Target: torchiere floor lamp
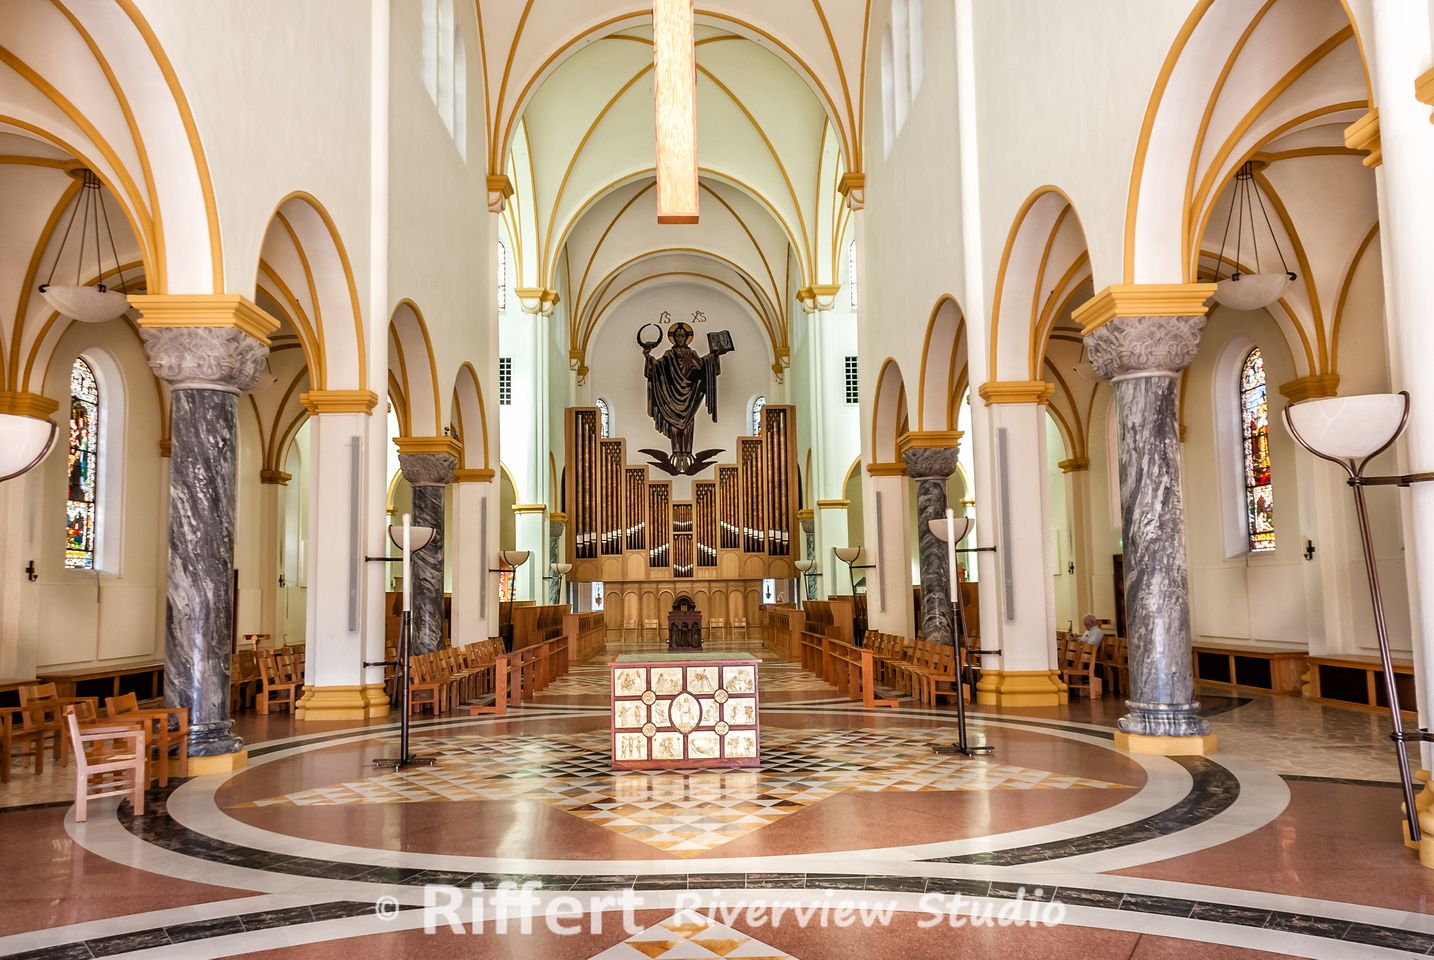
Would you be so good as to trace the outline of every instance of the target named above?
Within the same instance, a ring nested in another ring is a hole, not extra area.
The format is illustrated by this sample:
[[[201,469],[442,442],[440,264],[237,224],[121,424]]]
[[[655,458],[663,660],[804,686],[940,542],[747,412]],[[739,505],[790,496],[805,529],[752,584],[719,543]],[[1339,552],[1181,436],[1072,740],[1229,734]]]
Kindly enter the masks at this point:
[[[412,617],[411,564],[412,552],[422,549],[430,543],[435,533],[434,528],[411,525],[411,514],[404,514],[401,525],[389,525],[389,536],[394,545],[402,550],[401,558],[366,557],[369,562],[401,562],[403,583],[401,623],[396,661],[365,662],[363,666],[394,666],[397,670],[397,682],[401,708],[400,729],[400,748],[398,757],[376,758],[372,764],[377,767],[389,767],[398,771],[410,766],[435,764],[434,758],[420,757],[410,755],[410,684],[409,669]]]
[[[1389,448],[1406,428],[1409,415],[1409,393],[1405,390],[1398,393],[1325,398],[1288,405],[1283,410],[1284,423],[1291,436],[1311,454],[1339,465],[1348,475],[1347,484],[1352,487],[1381,658],[1386,698],[1390,713],[1410,840],[1418,843],[1420,834],[1414,789],[1405,743],[1434,740],[1425,729],[1407,733],[1403,726],[1366,501],[1365,486],[1408,486],[1413,483],[1434,480],[1434,472],[1394,476],[1368,477],[1364,474],[1372,459]]]
[[[973,745],[968,742],[965,705],[965,685],[969,672],[967,627],[960,588],[961,584],[956,558],[957,552],[994,552],[994,547],[957,548],[957,544],[971,534],[974,528],[974,519],[969,517],[956,518],[952,509],[948,508],[944,519],[928,521],[932,533],[947,544],[950,599],[953,611],[953,637],[955,645],[955,672],[957,684],[956,697],[958,725],[958,743],[943,747],[932,747],[935,752],[972,757],[994,753],[994,747],[986,744]],[[978,651],[976,653],[997,653],[1001,651]],[[974,694],[975,683],[973,678],[971,686]]]

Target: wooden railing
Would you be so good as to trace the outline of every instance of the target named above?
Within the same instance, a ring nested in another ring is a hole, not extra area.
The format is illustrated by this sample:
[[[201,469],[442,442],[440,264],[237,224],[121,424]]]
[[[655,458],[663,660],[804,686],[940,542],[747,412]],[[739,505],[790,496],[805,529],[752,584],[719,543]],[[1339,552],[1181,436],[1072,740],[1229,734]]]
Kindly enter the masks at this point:
[[[565,617],[565,632],[569,645],[569,662],[574,665],[584,663],[605,647],[607,640],[607,630],[604,613],[600,611],[580,614],[568,613]]]
[[[805,632],[803,637],[812,639],[803,649],[809,649],[818,676],[837,687],[842,694],[853,700],[860,700],[865,707],[897,707],[897,700],[880,697],[877,690],[877,664],[871,649],[856,647],[838,640]]]
[[[528,605],[514,605],[512,610],[513,634],[513,651],[560,637],[565,635],[565,619],[569,611],[568,605]]]
[[[766,636],[765,643],[768,648],[785,659],[794,661],[800,658],[800,639],[806,624],[805,611],[784,605],[766,607]]]

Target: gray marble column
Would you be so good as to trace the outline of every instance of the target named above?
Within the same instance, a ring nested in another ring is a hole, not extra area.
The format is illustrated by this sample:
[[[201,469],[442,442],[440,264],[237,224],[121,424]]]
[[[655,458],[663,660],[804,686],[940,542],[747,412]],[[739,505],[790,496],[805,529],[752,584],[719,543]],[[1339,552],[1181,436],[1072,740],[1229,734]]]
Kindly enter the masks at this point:
[[[805,559],[816,561],[815,517],[811,516],[802,516],[799,520],[805,543]],[[816,575],[800,575],[805,584],[803,588],[805,599],[814,600],[818,599],[816,582],[818,578]]]
[[[263,369],[268,346],[245,333],[229,328],[163,327],[141,329],[147,357],[156,375],[171,386],[172,396],[165,695],[168,704],[190,710],[189,754],[193,756],[216,756],[238,752],[244,743],[232,733],[229,712],[234,603],[233,576],[237,457],[237,407],[239,394],[253,386]]]
[[[1202,736],[1209,733],[1209,724],[1199,716],[1194,694],[1178,417],[1178,375],[1196,356],[1204,316],[1119,317],[1099,327],[1085,338],[1090,360],[1101,376],[1114,382],[1119,444],[1119,482],[1122,507],[1126,608],[1131,690],[1127,715],[1119,720],[1119,728],[1126,733],[1155,736]]]
[[[433,528],[434,536],[424,548],[413,553],[411,564],[412,586],[412,621],[411,652],[416,655],[431,652],[441,648],[444,593],[444,551],[445,491],[457,466],[456,457],[443,453],[413,453],[399,455],[401,472],[412,488],[413,525]]]
[[[560,548],[561,538],[565,529],[565,522],[550,515],[548,533],[548,568],[546,573],[548,588],[548,604],[557,605],[567,602],[563,596],[564,578],[560,577],[553,568],[560,560]]]
[[[945,543],[930,531],[929,520],[944,519],[947,506],[946,485],[957,464],[956,448],[952,447],[913,447],[902,453],[908,475],[917,482],[917,518],[922,601],[921,606],[922,636],[928,642],[950,645],[954,642],[947,549]]]

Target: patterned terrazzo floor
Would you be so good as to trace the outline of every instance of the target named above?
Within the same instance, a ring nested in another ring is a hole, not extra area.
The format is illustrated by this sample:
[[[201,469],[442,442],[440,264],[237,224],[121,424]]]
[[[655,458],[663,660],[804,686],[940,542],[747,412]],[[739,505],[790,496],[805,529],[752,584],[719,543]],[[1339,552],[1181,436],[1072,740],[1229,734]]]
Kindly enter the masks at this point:
[[[438,758],[436,765],[255,800],[243,806],[309,806],[439,801],[536,800],[659,849],[683,856],[696,856],[828,798],[845,792],[1129,789],[1126,785],[988,761],[956,764],[932,752],[933,732],[913,729],[794,731],[774,728],[763,734],[763,768],[692,773],[611,772],[608,734],[602,733],[494,738],[465,736],[414,739],[414,751]]]

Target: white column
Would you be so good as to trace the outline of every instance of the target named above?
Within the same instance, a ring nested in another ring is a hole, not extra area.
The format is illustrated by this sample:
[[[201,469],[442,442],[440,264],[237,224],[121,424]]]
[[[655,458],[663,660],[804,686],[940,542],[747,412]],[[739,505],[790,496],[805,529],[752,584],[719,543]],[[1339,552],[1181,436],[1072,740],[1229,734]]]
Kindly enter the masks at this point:
[[[382,668],[364,668],[362,663],[383,660],[383,565],[365,562],[364,556],[383,556],[387,521],[381,505],[375,513],[372,501],[373,461],[380,461],[378,476],[383,476],[383,419],[364,412],[320,412],[310,418],[309,488],[319,494],[310,498],[308,523],[306,649],[306,690],[295,712],[299,718],[332,720],[387,716],[389,705],[382,686]],[[375,423],[381,439],[375,443]]]
[[[1045,406],[1039,402],[991,404],[988,408],[988,434],[985,438],[991,483],[986,494],[979,496],[978,538],[982,545],[996,544],[997,552],[982,555],[981,577],[982,587],[980,616],[981,640],[984,649],[1000,647],[1001,657],[987,657],[978,689],[978,703],[1017,706],[1047,706],[1065,702],[1067,693],[1055,669],[1053,651],[1055,634],[1053,567],[1048,532],[1050,510],[1046,452]]]
[[[529,551],[529,560],[517,571],[514,594],[516,600],[532,601],[539,604],[545,603],[542,578],[547,575],[547,565],[548,547],[546,535],[546,504],[520,504],[515,509],[515,529],[516,549]]]
[[[815,518],[817,541],[816,559],[820,566],[820,576],[817,581],[819,596],[849,592],[846,565],[836,559],[833,549],[850,545],[849,506],[845,500],[828,501],[818,501]]]
[[[867,577],[868,622],[871,629],[908,638],[915,635],[913,598],[912,543],[908,520],[910,512],[910,482],[904,471],[864,476],[864,527],[866,548],[858,562],[877,565],[870,569],[854,571],[857,579],[864,573]],[[846,563],[840,563],[839,593],[850,592]]]
[[[259,498],[259,633],[266,633],[277,640],[284,630],[279,618],[279,610],[283,602],[283,595],[279,585],[279,574],[284,570],[282,553],[284,546],[284,505],[286,489],[293,478],[286,473],[266,470],[260,475]]]
[[[448,544],[447,555],[453,575],[452,643],[458,647],[497,636],[497,579],[489,574],[490,567],[496,566],[495,558],[498,547],[498,531],[488,506],[497,496],[497,488],[491,479],[476,482],[463,479],[461,470],[452,487],[452,542]]]
[[[1373,76],[1377,97],[1381,165],[1377,167],[1385,290],[1385,307],[1393,387],[1411,391],[1410,423],[1401,444],[1402,469],[1408,472],[1434,471],[1434,392],[1427,375],[1428,359],[1434,355],[1434,327],[1429,318],[1430,303],[1434,303],[1434,273],[1428,266],[1429,251],[1434,250],[1434,130],[1430,121],[1431,107],[1415,98],[1415,80],[1434,65],[1427,6],[1398,0],[1375,0]],[[1409,588],[1420,727],[1434,722],[1434,564],[1434,483],[1423,483],[1403,492],[1407,576]],[[1434,753],[1428,743],[1422,745],[1422,766],[1434,769]]]

